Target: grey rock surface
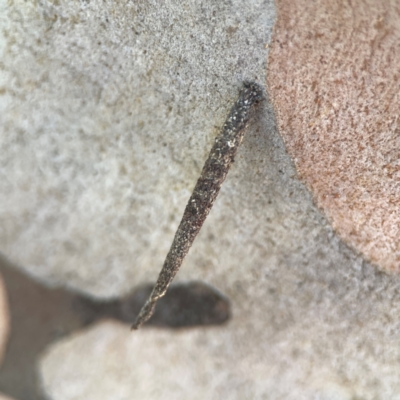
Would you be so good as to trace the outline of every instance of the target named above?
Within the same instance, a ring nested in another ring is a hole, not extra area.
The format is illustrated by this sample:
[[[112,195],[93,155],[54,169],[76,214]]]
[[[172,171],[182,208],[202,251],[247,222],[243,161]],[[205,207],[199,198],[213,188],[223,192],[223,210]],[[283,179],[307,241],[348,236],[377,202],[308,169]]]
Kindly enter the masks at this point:
[[[0,211],[0,250],[23,268],[49,283],[62,284],[103,297],[119,295],[144,280],[153,279],[163,260],[182,212],[215,136],[232,104],[244,79],[265,82],[266,48],[274,19],[274,7],[264,0],[245,5],[240,2],[195,2],[184,6],[179,2],[78,2],[15,2],[2,4],[1,73],[2,79],[0,155],[0,191],[3,199]],[[240,180],[251,178],[242,174],[236,189],[232,180],[226,191],[232,197],[239,197]],[[213,222],[214,237],[228,234],[225,224]],[[234,211],[231,206],[227,214],[220,205],[213,218],[230,219]],[[203,235],[203,246],[212,243]],[[212,247],[216,249],[221,242],[219,238]]]
[[[267,45],[275,17],[273,3],[264,1],[238,2],[59,2],[1,2],[1,18],[3,24],[1,78],[0,192],[3,199],[0,210],[0,250],[23,268],[49,284],[62,284],[101,298],[122,295],[137,284],[155,280],[185,206],[213,140],[235,98],[243,78],[265,83]],[[233,319],[226,327],[175,332],[148,329],[132,334],[126,326],[106,322],[52,345],[42,359],[41,372],[44,386],[51,399],[286,399],[398,399],[400,391],[398,367],[400,359],[399,333],[400,279],[382,274],[349,249],[337,237],[313,204],[311,197],[299,180],[276,129],[272,108],[267,100],[247,133],[238,156],[217,201],[178,276],[178,280],[201,279],[220,289],[232,302]]]

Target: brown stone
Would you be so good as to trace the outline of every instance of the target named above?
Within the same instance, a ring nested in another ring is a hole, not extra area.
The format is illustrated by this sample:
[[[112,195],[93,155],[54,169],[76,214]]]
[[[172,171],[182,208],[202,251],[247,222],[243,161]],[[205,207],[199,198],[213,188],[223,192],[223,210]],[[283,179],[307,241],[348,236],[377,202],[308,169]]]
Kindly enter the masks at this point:
[[[288,151],[293,158],[299,175],[313,193],[316,203],[325,212],[338,234],[368,259],[387,271],[399,273],[400,269],[400,137],[399,113],[400,99],[399,71],[400,59],[400,7],[397,1],[371,1],[359,2],[325,1],[295,1],[282,0],[277,2],[278,15],[270,51],[268,78],[270,97],[274,103],[280,132],[284,139]]]

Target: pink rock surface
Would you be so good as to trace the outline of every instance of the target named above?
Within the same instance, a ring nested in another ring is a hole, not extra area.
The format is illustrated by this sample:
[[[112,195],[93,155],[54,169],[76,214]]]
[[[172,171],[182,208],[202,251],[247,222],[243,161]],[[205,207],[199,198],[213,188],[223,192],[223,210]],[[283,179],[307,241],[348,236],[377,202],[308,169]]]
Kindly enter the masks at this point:
[[[395,1],[382,2],[373,0],[352,2],[318,0],[312,2],[305,0],[296,1],[280,0],[276,2],[278,15],[270,51],[268,81],[270,96],[274,103],[279,129],[300,176],[311,190],[318,206],[323,209],[339,235],[367,258],[387,271],[400,273],[400,125],[399,120],[400,98],[399,68],[400,62],[400,4]]]

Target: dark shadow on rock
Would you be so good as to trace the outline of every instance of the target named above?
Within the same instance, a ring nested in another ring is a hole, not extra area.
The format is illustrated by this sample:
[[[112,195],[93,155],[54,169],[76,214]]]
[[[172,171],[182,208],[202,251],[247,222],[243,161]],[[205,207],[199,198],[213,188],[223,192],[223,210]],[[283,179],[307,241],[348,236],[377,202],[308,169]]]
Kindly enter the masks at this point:
[[[230,304],[228,299],[213,287],[204,283],[196,281],[192,282],[172,284],[165,295],[158,302],[154,314],[144,327],[154,327],[174,329],[221,325],[228,321],[230,317]],[[105,302],[97,301],[91,298],[76,295],[71,305],[77,315],[79,315],[85,326],[99,319],[106,317],[114,318],[127,323],[132,324],[140,310],[148,298],[154,285],[148,284],[139,286],[130,294],[122,299]]]
[[[230,305],[229,300],[213,287],[201,282],[187,282],[189,283],[172,284],[164,297],[160,299],[156,307],[154,315],[144,326],[151,326],[175,328],[183,328],[201,326],[220,325],[226,322],[230,317]],[[134,292],[121,303],[121,319],[131,323],[135,318],[149,296],[153,287],[152,284],[136,288]]]
[[[99,301],[60,288],[52,289],[37,282],[17,269],[0,256],[0,271],[4,279],[10,308],[11,322],[11,332],[3,363],[0,367],[0,391],[19,400],[43,400],[45,397],[38,382],[37,365],[41,352],[52,342],[101,319],[112,318],[127,323],[128,329],[153,288],[151,284],[138,287],[129,295],[124,298],[107,301]],[[230,318],[230,305],[228,299],[212,287],[199,281],[172,285],[165,296],[159,300],[155,313],[146,325],[170,329],[220,325],[224,323]]]

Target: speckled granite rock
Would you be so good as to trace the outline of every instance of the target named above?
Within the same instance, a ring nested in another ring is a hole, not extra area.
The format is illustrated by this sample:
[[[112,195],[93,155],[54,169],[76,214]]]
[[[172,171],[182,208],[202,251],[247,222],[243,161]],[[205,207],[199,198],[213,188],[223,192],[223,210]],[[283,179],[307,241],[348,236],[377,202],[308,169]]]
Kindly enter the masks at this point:
[[[1,121],[5,133],[1,135],[0,188],[8,196],[0,215],[0,249],[44,281],[63,284],[102,297],[117,295],[146,280],[154,280],[172,239],[173,233],[214,137],[227,112],[243,77],[265,82],[266,45],[276,13],[271,4],[260,2],[209,3],[137,2],[12,3],[0,15],[7,22],[2,69],[4,80]],[[106,322],[50,346],[41,363],[41,377],[51,399],[169,399],[191,398],[262,399],[399,399],[400,279],[382,274],[343,244],[312,202],[312,198],[300,182],[275,127],[271,105],[267,101],[250,128],[222,191],[177,279],[202,279],[218,288],[231,300],[233,318],[226,327],[180,331],[144,330],[132,334],[126,326]]]

